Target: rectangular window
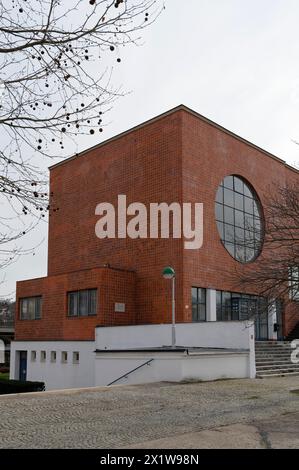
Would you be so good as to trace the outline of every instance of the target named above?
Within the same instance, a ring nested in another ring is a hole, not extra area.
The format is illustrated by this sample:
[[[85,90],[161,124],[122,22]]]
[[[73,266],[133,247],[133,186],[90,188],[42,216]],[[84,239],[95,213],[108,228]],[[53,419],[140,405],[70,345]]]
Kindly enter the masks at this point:
[[[41,318],[42,298],[41,296],[35,296],[37,297],[32,297],[24,298],[20,299],[20,319],[23,320],[36,320]]]
[[[73,317],[78,316],[87,316],[96,315],[97,301],[97,289],[90,289],[86,290],[82,290],[74,292],[68,292],[68,315]]]
[[[78,364],[79,362],[79,352],[73,352],[73,362],[74,364]]]
[[[67,363],[68,359],[68,353],[66,351],[62,351],[61,356],[61,362],[63,363]]]
[[[46,351],[41,351],[41,355],[40,356],[41,362],[45,362],[46,360]]]
[[[56,351],[51,351],[51,362],[54,363],[56,362]]]
[[[31,351],[31,361],[34,362],[36,361],[36,355],[37,357],[36,351]]]
[[[192,297],[192,321],[195,322],[202,322],[206,321],[206,289],[196,287],[192,287],[191,295]]]

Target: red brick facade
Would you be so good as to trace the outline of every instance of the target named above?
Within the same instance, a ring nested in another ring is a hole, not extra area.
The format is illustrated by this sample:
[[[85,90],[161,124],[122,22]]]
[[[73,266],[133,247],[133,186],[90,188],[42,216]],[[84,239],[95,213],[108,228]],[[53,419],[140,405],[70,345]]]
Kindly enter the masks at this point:
[[[53,195],[52,204],[60,209],[50,216],[49,231],[48,277],[17,283],[17,298],[35,295],[43,295],[42,320],[16,322],[16,339],[93,339],[95,325],[161,323],[170,322],[170,284],[161,277],[163,266],[170,265],[175,268],[177,276],[177,321],[182,322],[191,322],[191,286],[236,291],[228,276],[224,276],[224,270],[234,270],[238,263],[231,257],[222,245],[217,229],[214,213],[215,194],[220,183],[224,177],[231,174],[240,175],[254,187],[262,203],[270,186],[276,184],[283,185],[287,179],[299,179],[299,173],[278,159],[182,106],[102,144],[78,156],[52,167],[50,177],[51,191]],[[111,239],[99,240],[95,234],[95,225],[99,217],[94,214],[98,203],[109,202],[117,206],[117,197],[120,193],[127,195],[127,204],[140,201],[147,206],[152,202],[192,202],[202,202],[204,206],[204,244],[200,250],[184,250],[182,239]],[[96,317],[84,318],[67,318],[67,292],[72,290],[98,287],[98,309]],[[126,313],[114,313],[114,302],[126,302]],[[289,330],[297,319],[289,314],[284,327]],[[103,268],[107,263],[113,268]]]

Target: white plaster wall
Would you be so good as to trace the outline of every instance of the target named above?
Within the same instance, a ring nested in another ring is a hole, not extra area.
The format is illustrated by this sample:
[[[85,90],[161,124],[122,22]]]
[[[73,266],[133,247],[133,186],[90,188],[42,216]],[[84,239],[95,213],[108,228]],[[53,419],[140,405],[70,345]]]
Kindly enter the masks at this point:
[[[249,353],[219,354],[195,355],[189,356],[184,353],[151,353],[147,352],[141,353],[109,353],[97,353],[95,364],[95,386],[104,386],[109,384],[115,380],[151,359],[155,359],[149,365],[145,365],[127,376],[117,381],[115,385],[126,384],[137,384],[164,381],[168,381],[179,382],[183,380],[211,380],[225,378],[245,378],[249,377],[250,370],[249,359]]]
[[[230,378],[248,378],[250,373],[249,353],[237,354],[226,354],[216,357],[212,355],[201,356],[200,358],[196,357],[189,357],[183,360],[183,365],[182,376],[183,380],[194,380],[198,379],[203,380],[210,380]]]
[[[181,323],[176,325],[176,342],[178,346],[192,347],[215,348],[250,349],[250,344],[254,339],[254,327],[252,323],[244,322],[204,322],[202,323]],[[171,343],[171,324],[143,325],[131,326],[109,327],[100,327],[96,328],[96,349],[120,349],[139,348],[169,346]]]
[[[95,365],[95,385],[100,386],[109,384],[123,375],[129,372],[153,358],[154,360],[151,364],[147,365],[128,375],[128,377],[117,381],[116,385],[125,384],[135,384],[156,382],[163,381],[180,381],[182,376],[181,367],[181,363],[176,359],[177,355],[173,358],[164,355],[157,356],[157,354],[143,353],[134,353],[129,355],[116,353],[97,354]]]
[[[11,356],[10,379],[19,379],[19,364],[17,351],[27,351],[27,380],[38,381],[45,382],[47,390],[70,388],[90,387],[94,385],[94,377],[95,345],[93,341],[13,341],[11,344]],[[68,352],[68,360],[66,364],[61,361],[61,353],[64,351]],[[73,364],[73,352],[79,352],[79,364]],[[51,363],[51,351],[56,351],[56,362]],[[41,351],[46,351],[46,361],[42,362],[40,356]],[[31,351],[36,351],[37,355],[36,361],[31,361]]]

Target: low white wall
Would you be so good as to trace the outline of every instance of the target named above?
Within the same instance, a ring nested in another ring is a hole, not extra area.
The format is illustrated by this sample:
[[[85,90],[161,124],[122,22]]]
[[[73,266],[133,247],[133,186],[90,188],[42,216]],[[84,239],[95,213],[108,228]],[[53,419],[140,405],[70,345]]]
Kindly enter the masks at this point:
[[[191,347],[216,348],[250,349],[250,341],[254,341],[254,327],[251,323],[245,322],[203,322],[201,323],[181,323],[176,325],[176,343],[178,346]],[[171,324],[156,324],[154,325],[120,326],[121,327],[100,327],[96,328],[96,349],[122,349],[139,348],[167,346],[171,345]]]
[[[190,357],[184,360],[182,365],[183,367],[182,374],[183,380],[194,380],[198,379],[205,380],[210,380],[230,378],[246,378],[250,377],[250,371],[249,352],[247,353],[239,353],[225,354],[217,356],[209,355],[197,357]]]
[[[47,390],[70,388],[76,388],[94,386],[94,377],[95,345],[93,341],[13,341],[11,344],[11,354],[10,379],[19,379],[19,362],[18,351],[27,351],[27,380],[38,381],[45,382]],[[73,363],[73,352],[79,352],[79,363]],[[68,352],[68,358],[66,363],[62,362],[61,352]],[[51,352],[56,350],[56,362],[51,362]],[[41,351],[46,351],[46,360],[41,362]],[[31,352],[36,350],[36,360],[32,362]]]
[[[178,346],[191,347],[214,348],[245,350],[250,350],[249,363],[250,369],[248,377],[254,378],[256,374],[255,357],[255,350],[254,323],[245,321],[230,321],[226,322],[181,323],[176,325],[176,343]],[[157,324],[153,325],[122,326],[118,327],[97,327],[95,337],[96,349],[110,350],[117,349],[123,349],[146,348],[168,346],[171,344],[171,324]]]
[[[116,385],[125,384],[138,384],[165,381],[179,382],[185,380],[212,380],[224,378],[245,378],[249,377],[250,370],[249,357],[249,352],[231,353],[215,353],[195,355],[188,355],[184,353],[172,352],[163,353],[155,352],[117,353],[110,352],[108,353],[97,353],[95,364],[95,386],[103,386],[107,385],[153,358],[151,363],[140,368],[129,374],[116,382]]]

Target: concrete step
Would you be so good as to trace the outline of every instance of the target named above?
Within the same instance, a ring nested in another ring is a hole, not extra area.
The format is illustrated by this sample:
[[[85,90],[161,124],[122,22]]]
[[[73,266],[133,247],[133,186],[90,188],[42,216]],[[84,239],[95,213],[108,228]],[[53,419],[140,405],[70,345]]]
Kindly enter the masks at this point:
[[[291,345],[283,345],[279,346],[269,346],[257,347],[254,349],[259,350],[266,350],[264,349],[269,350],[286,349],[290,349],[291,347]]]
[[[282,345],[274,345],[268,346],[270,345],[259,346],[255,346],[256,351],[257,350],[270,349],[280,349],[291,348],[291,344],[286,344]]]
[[[270,359],[268,360],[256,361],[256,366],[263,366],[277,364],[293,364],[289,358],[288,359],[280,360]]]
[[[256,351],[256,355],[260,355],[269,354],[269,355],[274,354],[287,354],[291,353],[294,349],[288,348],[290,349],[284,350],[274,350],[270,351],[266,350],[262,351]]]
[[[278,370],[276,371],[289,369],[292,370],[298,370],[299,372],[299,364],[294,364],[291,363],[287,364],[274,364],[270,365],[256,366],[256,370],[259,371],[269,371]]]
[[[295,349],[291,349],[291,348],[287,350],[268,351],[256,351],[256,355],[258,356],[259,355],[263,356],[261,355],[284,355],[289,354]]]
[[[287,341],[282,342],[274,341],[270,342],[267,341],[263,342],[255,342],[256,364],[256,377],[260,378],[279,377],[293,375],[299,376],[299,364],[293,364],[291,361],[291,355],[293,351],[291,347],[291,342]]]
[[[256,354],[255,359],[257,361],[266,361],[269,359],[278,359],[276,360],[285,359],[291,359],[291,355],[293,351],[288,352],[290,353],[284,354]]]
[[[255,344],[256,347],[270,346],[277,346],[290,345],[291,343],[291,341],[259,341],[255,342]]]
[[[287,347],[274,347],[272,348],[261,348],[255,349],[256,353],[271,352],[269,353],[276,352],[284,352],[293,350],[295,348]]]
[[[287,367],[285,367],[280,369],[274,368],[270,368],[265,370],[259,371],[258,369],[257,373],[260,374],[264,374],[266,375],[276,373],[288,373],[295,372],[299,373],[299,369],[297,368]]]
[[[264,349],[278,349],[289,348],[291,347],[291,343],[287,343],[289,344],[284,344],[278,345],[280,344],[270,345],[255,345],[255,349],[257,350]]]
[[[261,373],[257,373],[256,376],[257,379],[264,379],[273,377],[277,377],[294,376],[299,376],[299,371],[297,372],[285,372],[280,371],[280,372],[276,373],[278,372],[267,374]]]
[[[278,343],[268,344],[270,343],[264,344],[259,344],[255,343],[255,347],[258,349],[259,348],[275,348],[282,347],[280,348],[292,346],[291,345],[292,342],[288,342],[286,343]]]

